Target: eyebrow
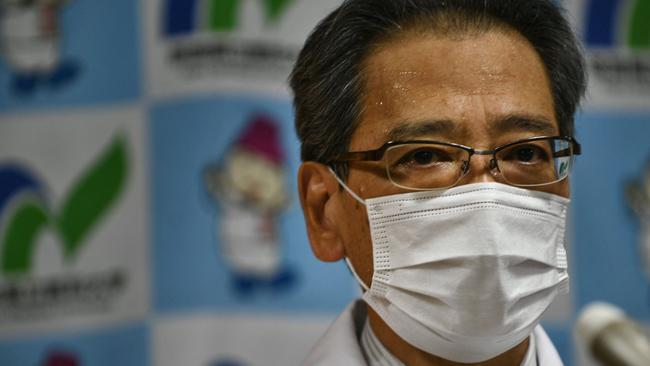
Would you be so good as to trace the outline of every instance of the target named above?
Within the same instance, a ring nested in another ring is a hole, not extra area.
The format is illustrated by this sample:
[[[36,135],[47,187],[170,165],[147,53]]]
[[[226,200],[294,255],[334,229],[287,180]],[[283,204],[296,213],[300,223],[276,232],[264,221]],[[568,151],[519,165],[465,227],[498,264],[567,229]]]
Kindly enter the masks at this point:
[[[388,134],[389,141],[397,141],[429,135],[441,135],[448,136],[453,134],[459,129],[459,125],[450,120],[425,120],[427,121],[413,122],[403,122],[391,130]]]
[[[492,123],[491,129],[498,133],[513,132],[532,132],[545,135],[553,135],[557,134],[556,124],[547,118],[542,116],[534,115],[509,115]]]
[[[403,122],[389,132],[388,137],[388,141],[402,141],[412,138],[416,138],[428,135],[437,135],[447,137],[465,133],[464,126],[447,119],[439,120],[428,120],[416,122]],[[557,135],[557,129],[555,123],[543,116],[538,115],[518,114],[513,114],[497,120],[492,123],[491,129],[499,134],[510,132],[531,132],[542,135]]]

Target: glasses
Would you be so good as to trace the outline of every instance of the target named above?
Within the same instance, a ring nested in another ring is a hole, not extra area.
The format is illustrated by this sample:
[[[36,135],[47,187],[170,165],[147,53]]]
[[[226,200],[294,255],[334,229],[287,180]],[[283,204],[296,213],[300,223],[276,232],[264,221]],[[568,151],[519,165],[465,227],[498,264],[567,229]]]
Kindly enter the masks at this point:
[[[396,186],[413,190],[426,190],[450,188],[458,183],[470,170],[470,160],[473,155],[492,155],[489,165],[490,170],[499,173],[505,182],[511,185],[525,187],[541,186],[556,183],[566,178],[571,170],[574,155],[579,155],[581,151],[580,145],[573,137],[549,136],[541,136],[515,141],[490,150],[477,150],[471,147],[453,143],[421,140],[413,141],[389,141],[378,149],[366,151],[349,152],[334,161],[334,166],[352,161],[383,161],[389,180]]]

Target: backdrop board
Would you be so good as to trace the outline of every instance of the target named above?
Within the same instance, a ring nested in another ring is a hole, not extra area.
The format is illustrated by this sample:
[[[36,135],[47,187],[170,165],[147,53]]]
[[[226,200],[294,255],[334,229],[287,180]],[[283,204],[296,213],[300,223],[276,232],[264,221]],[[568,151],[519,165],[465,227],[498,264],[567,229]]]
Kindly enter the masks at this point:
[[[217,90],[229,92],[240,90],[256,94],[261,93],[288,97],[286,81],[294,61],[307,35],[316,23],[337,5],[340,1],[290,0],[154,0],[146,2],[146,26],[145,30],[147,55],[148,87],[151,94],[157,97],[174,96],[188,92]]]
[[[330,323],[361,292],[343,262],[321,263],[311,253],[297,194],[296,173],[301,163],[287,78],[301,46],[311,30],[341,0],[36,0],[32,1],[0,0],[0,366],[118,365],[279,366],[298,364]],[[576,120],[577,138],[584,148],[571,178],[572,200],[568,238],[572,292],[557,299],[542,321],[567,366],[595,366],[573,334],[574,322],[584,306],[596,300],[614,303],[643,325],[650,326],[650,21],[650,0],[566,0],[562,2],[585,49],[590,80],[587,99]]]

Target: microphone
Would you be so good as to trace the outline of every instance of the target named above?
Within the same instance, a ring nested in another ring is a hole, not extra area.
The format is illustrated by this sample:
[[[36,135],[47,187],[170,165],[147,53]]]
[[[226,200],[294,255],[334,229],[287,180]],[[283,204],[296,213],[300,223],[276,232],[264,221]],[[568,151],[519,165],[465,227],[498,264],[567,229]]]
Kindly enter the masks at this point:
[[[606,366],[650,366],[650,341],[643,333],[639,326],[626,316],[622,310],[610,304],[602,302],[596,302],[589,305],[581,312],[576,325],[576,334],[597,361]]]

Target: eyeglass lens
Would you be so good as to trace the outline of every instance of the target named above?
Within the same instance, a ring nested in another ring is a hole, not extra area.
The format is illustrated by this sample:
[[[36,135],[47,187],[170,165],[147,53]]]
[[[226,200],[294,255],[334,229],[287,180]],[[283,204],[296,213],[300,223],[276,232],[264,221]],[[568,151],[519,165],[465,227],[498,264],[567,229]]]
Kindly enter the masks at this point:
[[[522,186],[533,186],[553,183],[563,179],[568,175],[572,157],[571,150],[571,145],[569,141],[558,139],[545,139],[533,141],[523,142],[509,146],[500,150],[496,154],[497,164],[504,179],[509,183]]]

